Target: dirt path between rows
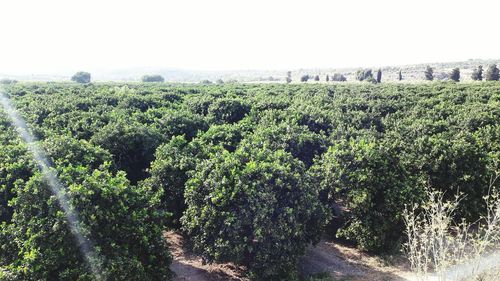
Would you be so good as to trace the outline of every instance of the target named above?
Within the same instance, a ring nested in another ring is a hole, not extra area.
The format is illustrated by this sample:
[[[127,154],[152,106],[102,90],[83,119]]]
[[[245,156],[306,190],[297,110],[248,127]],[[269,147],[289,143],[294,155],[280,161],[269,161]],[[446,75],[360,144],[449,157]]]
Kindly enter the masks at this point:
[[[368,280],[372,281],[405,280],[414,279],[411,273],[403,266],[388,266],[379,258],[365,254],[357,249],[337,244],[323,239],[318,245],[309,247],[305,255],[301,260],[299,266],[300,273],[305,276],[316,273],[328,272],[336,280],[346,280],[355,281]],[[188,252],[184,246],[183,238],[178,232],[167,232],[165,235],[169,243],[173,258],[171,268],[176,274],[174,281],[249,281],[244,276],[243,268],[234,265],[229,263],[223,264],[203,264],[201,258]]]
[[[230,263],[224,264],[203,264],[202,259],[198,256],[189,253],[185,247],[183,237],[177,232],[170,231],[165,234],[167,240],[169,244],[173,259],[171,266],[172,272],[173,270],[176,275],[172,281],[247,281],[247,279],[243,278],[243,269]]]

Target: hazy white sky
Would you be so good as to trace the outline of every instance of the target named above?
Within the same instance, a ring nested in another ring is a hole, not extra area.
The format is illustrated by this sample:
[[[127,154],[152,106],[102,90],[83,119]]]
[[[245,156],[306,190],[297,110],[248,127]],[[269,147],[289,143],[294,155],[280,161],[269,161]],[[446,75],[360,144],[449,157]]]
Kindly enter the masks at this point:
[[[117,0],[1,0],[0,5],[0,73],[46,73],[64,71],[107,69],[142,66],[210,70],[249,69],[291,69],[317,67],[375,66],[427,62],[465,60],[471,58],[500,58],[500,0],[344,0],[304,0],[300,1],[284,0],[185,0],[173,1],[139,0],[135,1]]]

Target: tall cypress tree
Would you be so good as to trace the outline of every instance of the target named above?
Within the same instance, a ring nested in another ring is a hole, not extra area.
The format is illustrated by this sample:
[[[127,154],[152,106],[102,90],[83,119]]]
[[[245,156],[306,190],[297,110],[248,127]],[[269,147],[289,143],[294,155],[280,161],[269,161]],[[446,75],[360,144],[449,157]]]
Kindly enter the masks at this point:
[[[376,79],[377,83],[381,83],[382,76],[382,72],[381,69],[378,69]]]
[[[424,71],[425,78],[426,80],[431,81],[434,79],[433,68],[429,66],[427,66],[425,72]]]

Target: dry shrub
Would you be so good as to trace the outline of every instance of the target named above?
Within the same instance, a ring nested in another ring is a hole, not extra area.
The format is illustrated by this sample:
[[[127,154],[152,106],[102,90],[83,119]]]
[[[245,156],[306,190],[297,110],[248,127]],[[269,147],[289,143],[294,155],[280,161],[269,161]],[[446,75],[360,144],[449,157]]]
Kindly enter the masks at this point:
[[[426,280],[432,275],[433,279],[444,280],[494,280],[500,276],[500,224],[500,191],[493,185],[500,175],[498,171],[495,177],[492,177],[488,194],[484,198],[487,207],[484,215],[477,222],[470,223],[462,219],[455,218],[455,212],[463,199],[463,195],[457,194],[453,200],[445,201],[441,191],[426,189],[427,201],[420,205],[414,205],[404,211],[404,217],[408,242],[404,245],[412,269],[421,280]]]

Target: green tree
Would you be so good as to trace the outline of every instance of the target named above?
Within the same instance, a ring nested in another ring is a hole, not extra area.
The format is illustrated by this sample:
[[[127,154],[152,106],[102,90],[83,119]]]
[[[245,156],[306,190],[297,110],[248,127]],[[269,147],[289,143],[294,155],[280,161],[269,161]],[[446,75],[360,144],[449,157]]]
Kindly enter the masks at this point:
[[[190,141],[200,132],[206,131],[209,127],[207,122],[204,117],[194,113],[187,111],[169,110],[164,112],[162,117],[155,121],[155,126],[162,135],[163,140],[170,140],[173,136],[177,136],[184,135],[187,140]]]
[[[382,76],[382,72],[380,68],[379,70],[378,68],[376,81],[377,83],[381,83]]]
[[[157,196],[152,191],[130,186],[123,172],[114,176],[103,167],[99,170],[91,170],[82,166],[59,167],[59,176],[67,187],[64,191],[67,195],[71,205],[78,212],[83,235],[94,243],[96,252],[101,259],[97,262],[102,270],[101,274],[105,280],[168,280],[172,275],[169,268],[171,258],[163,234],[162,221],[166,214],[159,212]],[[0,241],[4,242],[5,235],[9,238],[8,245],[2,245],[1,257],[2,273],[6,269],[16,276],[15,280],[95,280],[91,274],[62,212],[42,175],[37,171],[26,183],[20,184],[13,206],[15,210],[11,224],[0,226]],[[3,254],[4,246],[8,247],[15,260],[5,262]]]
[[[400,164],[394,149],[388,144],[379,144],[367,138],[356,140],[339,142],[328,150],[323,156],[310,170],[316,184],[320,186],[323,203],[333,209],[336,202],[345,202],[345,207],[350,211],[346,213],[346,223],[336,235],[357,242],[358,246],[369,251],[379,252],[388,251],[396,249],[403,234],[403,222],[401,216],[405,203],[419,197],[419,192],[411,176]]]
[[[300,81],[302,82],[306,82],[310,79],[309,75],[303,75],[302,77],[301,75]]]
[[[320,79],[319,75],[317,75],[314,77],[314,81],[319,81]]]
[[[435,80],[434,79],[434,71],[432,67],[428,66],[427,65],[425,72],[424,70],[425,79],[429,81]]]
[[[343,75],[339,73],[335,73],[332,78],[332,81],[343,82],[347,81],[346,77]]]
[[[75,73],[71,78],[71,80],[75,82],[84,84],[86,83],[90,83],[91,79],[91,74],[87,72],[83,72],[82,71]]]
[[[215,146],[220,146],[225,149],[231,152],[234,152],[243,138],[244,134],[251,130],[251,128],[246,128],[246,126],[239,123],[233,124],[212,125],[206,132],[199,135],[196,140],[204,144],[204,146],[212,147]]]
[[[141,81],[144,82],[162,82],[166,81],[163,79],[165,78],[160,75],[145,75],[141,77]]]
[[[296,267],[299,257],[303,255],[308,245],[319,241],[326,219],[326,212],[318,200],[317,187],[306,182],[304,165],[282,150],[255,149],[248,145],[244,145],[234,153],[225,152],[198,165],[195,172],[187,184],[186,197],[187,209],[182,219],[183,228],[191,240],[194,250],[202,255],[209,262],[233,262],[247,267],[253,280],[294,280],[297,276]]]
[[[399,70],[398,75],[398,80],[401,81],[403,80],[402,72],[403,71]]]
[[[472,80],[477,81],[482,81],[483,79],[483,69],[482,65],[479,65],[478,67],[474,69],[471,76]]]
[[[286,83],[291,83],[292,81],[291,75],[291,71],[287,71],[286,78]]]
[[[10,223],[12,218],[13,208],[10,203],[12,199],[14,199],[18,188],[20,188],[19,184],[28,180],[32,176],[36,166],[31,159],[30,155],[26,152],[26,147],[17,143],[7,143],[1,142],[0,149],[0,225],[3,223]],[[16,133],[7,128],[1,128],[4,126],[0,126],[0,130],[4,130],[12,135]],[[4,250],[0,247],[0,253]],[[0,254],[0,260],[2,260],[2,255]]]
[[[208,118],[217,124],[230,123],[234,123],[239,121],[245,117],[250,111],[250,106],[246,103],[240,99],[232,98],[222,98],[216,100],[208,106]]]
[[[184,196],[185,184],[189,178],[189,174],[195,169],[197,163],[208,157],[208,147],[197,141],[189,142],[182,136],[178,136],[171,139],[168,143],[164,144],[158,148],[155,154],[155,160],[152,162],[150,170],[151,176],[140,183],[142,187],[157,191],[161,191],[161,198],[162,208],[172,214],[169,218],[167,224],[172,227],[180,227],[179,220],[186,208]]]
[[[327,83],[328,81],[329,83],[330,79],[329,74],[328,76],[327,74],[325,79]]]
[[[17,80],[16,80],[5,78],[1,79],[0,80],[0,84],[5,85],[16,84],[17,82]]]
[[[374,79],[373,76],[372,70],[370,69],[364,69],[366,70],[361,69],[356,72],[356,79],[359,81],[370,81]]]
[[[460,80],[460,69],[458,68],[454,68],[449,75],[450,79],[456,82],[459,82]]]
[[[500,75],[500,71],[498,67],[494,64],[493,64],[488,67],[488,68],[485,75],[485,80],[488,81],[499,81]]]
[[[326,149],[326,142],[324,136],[310,131],[308,127],[285,123],[271,124],[265,123],[256,127],[253,134],[247,137],[248,140],[263,148],[269,148],[273,150],[283,149],[288,152],[294,157],[302,161],[307,168],[312,164],[315,157],[322,154]]]
[[[146,170],[154,158],[154,153],[159,144],[161,137],[159,132],[145,125],[134,122],[129,123],[125,120],[120,120],[115,122],[111,122],[102,128],[91,138],[91,142],[107,150],[113,155],[113,159],[117,169],[125,171],[129,180],[134,184],[147,177],[148,174]]]

